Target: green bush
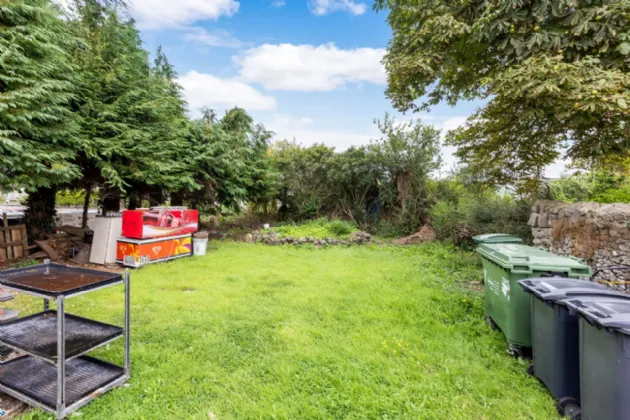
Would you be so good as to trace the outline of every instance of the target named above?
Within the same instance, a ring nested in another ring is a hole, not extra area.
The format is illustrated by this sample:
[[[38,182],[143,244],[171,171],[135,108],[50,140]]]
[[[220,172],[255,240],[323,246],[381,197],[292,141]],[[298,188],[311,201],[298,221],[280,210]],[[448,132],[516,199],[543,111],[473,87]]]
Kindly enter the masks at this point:
[[[356,227],[346,221],[338,220],[334,220],[328,224],[328,229],[334,236],[339,237],[347,235],[351,233],[356,230]]]
[[[408,233],[405,226],[393,221],[385,219],[381,219],[376,226],[375,232],[377,236],[388,239],[397,238],[407,235]]]
[[[549,199],[571,203],[582,201],[605,203],[630,203],[630,180],[627,176],[604,172],[594,172],[590,173],[577,173],[554,181],[549,184]]]
[[[630,184],[626,184],[617,189],[610,189],[594,196],[592,201],[600,203],[630,203]]]
[[[341,220],[329,220],[325,218],[321,218],[298,224],[290,224],[274,227],[272,230],[282,237],[292,236],[297,238],[302,237],[313,237],[317,239],[321,239],[329,237],[339,239],[345,239],[353,232],[359,231],[356,226],[349,222]]]
[[[521,237],[526,242],[531,241],[531,229],[527,224],[531,210],[531,205],[528,201],[517,199],[507,194],[503,195],[492,192],[486,192],[477,194],[469,193],[464,194],[456,201],[439,200],[430,209],[432,225],[440,239],[450,240],[459,245],[471,245],[473,235],[487,233],[506,233]]]
[[[85,190],[62,190],[57,192],[56,199],[56,205],[63,206],[83,206],[85,199]],[[97,192],[93,192],[90,198],[90,207],[96,207],[98,204],[99,195]]]

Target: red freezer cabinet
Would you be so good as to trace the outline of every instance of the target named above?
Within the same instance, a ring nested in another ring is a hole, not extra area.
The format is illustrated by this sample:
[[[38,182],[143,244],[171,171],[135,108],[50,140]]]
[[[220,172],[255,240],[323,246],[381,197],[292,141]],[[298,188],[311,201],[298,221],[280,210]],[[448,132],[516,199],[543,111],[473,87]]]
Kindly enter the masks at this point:
[[[178,208],[154,208],[150,209],[127,210],[123,212],[122,221],[122,236],[127,238],[140,239],[145,239],[187,234],[190,234],[198,231],[198,211]]]
[[[147,264],[171,260],[177,258],[188,257],[192,255],[192,245],[191,234],[170,237],[149,239],[142,240],[125,238],[119,238],[117,242],[117,254],[116,258],[117,262],[126,266],[137,268]]]

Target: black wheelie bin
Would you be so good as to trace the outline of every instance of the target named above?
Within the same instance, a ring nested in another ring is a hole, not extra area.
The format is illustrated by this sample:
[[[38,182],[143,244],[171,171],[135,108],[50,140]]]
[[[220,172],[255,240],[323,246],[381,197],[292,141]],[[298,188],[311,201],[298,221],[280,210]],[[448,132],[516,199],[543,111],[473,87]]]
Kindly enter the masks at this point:
[[[580,400],[579,349],[578,325],[579,315],[574,311],[570,311],[565,303],[567,299],[587,296],[610,297],[625,297],[622,294],[602,285],[588,281],[561,277],[549,277],[527,279],[519,281],[520,286],[531,295],[531,323],[533,363],[527,371],[542,381],[556,400],[559,413],[571,417],[579,412]]]
[[[580,316],[579,325],[580,378],[581,398],[581,414],[574,416],[571,420],[630,420],[630,296],[623,297],[586,296],[567,300],[567,306],[579,312]]]

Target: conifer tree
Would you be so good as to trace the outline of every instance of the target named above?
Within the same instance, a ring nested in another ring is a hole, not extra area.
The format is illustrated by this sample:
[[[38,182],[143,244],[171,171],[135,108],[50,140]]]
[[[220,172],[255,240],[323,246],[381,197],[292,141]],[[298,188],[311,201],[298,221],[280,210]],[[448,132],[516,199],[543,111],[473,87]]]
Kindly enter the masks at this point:
[[[0,7],[0,117],[0,186],[7,188],[23,188],[34,193],[29,200],[28,220],[33,234],[52,229],[54,210],[54,193],[57,185],[67,183],[80,176],[80,170],[73,160],[77,150],[82,146],[77,133],[77,121],[68,106],[73,97],[76,73],[70,62],[67,52],[74,41],[68,34],[65,24],[58,16],[58,10],[52,6],[49,0],[0,0]]]
[[[89,145],[79,156],[78,160],[85,173],[91,177],[90,182],[100,186],[103,209],[117,211],[120,207],[120,199],[126,195],[138,197],[150,191],[173,190],[192,187],[192,180],[186,176],[185,164],[179,162],[176,155],[178,149],[184,149],[183,136],[187,131],[183,102],[177,92],[177,86],[163,74],[173,70],[161,54],[160,68],[156,70],[149,65],[148,52],[142,48],[140,37],[133,21],[121,21],[114,8],[104,6],[95,0],[86,0],[76,3],[77,18],[75,22],[76,31],[86,42],[86,48],[78,49],[75,54],[76,61],[80,63],[82,75],[81,101],[76,108],[82,119],[81,133]]]

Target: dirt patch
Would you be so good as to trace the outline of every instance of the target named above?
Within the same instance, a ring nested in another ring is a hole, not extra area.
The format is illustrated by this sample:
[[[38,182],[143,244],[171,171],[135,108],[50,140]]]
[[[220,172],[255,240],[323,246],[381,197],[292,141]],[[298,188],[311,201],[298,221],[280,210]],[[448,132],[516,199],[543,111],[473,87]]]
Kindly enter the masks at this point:
[[[428,242],[432,242],[437,239],[437,235],[435,231],[430,227],[428,225],[424,225],[419,231],[413,234],[406,237],[400,238],[392,241],[393,244],[398,245],[407,245],[420,244]]]

